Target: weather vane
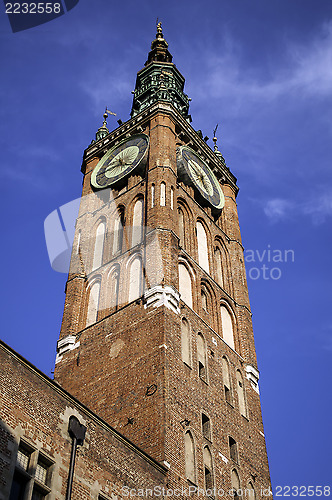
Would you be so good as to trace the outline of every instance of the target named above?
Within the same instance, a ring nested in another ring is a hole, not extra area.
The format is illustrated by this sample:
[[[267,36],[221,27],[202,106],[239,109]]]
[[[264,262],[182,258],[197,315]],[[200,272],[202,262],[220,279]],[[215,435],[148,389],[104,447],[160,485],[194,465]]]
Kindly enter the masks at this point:
[[[116,113],[112,112],[109,110],[108,109],[106,105],[105,109],[105,113],[104,111],[103,117],[104,119],[103,124],[106,125],[106,122],[108,115],[112,115],[116,116]]]
[[[215,129],[213,131],[213,139],[212,139],[214,143],[214,150],[216,151],[218,149],[217,146],[217,141],[216,132],[218,128],[218,124],[219,125],[217,122]]]

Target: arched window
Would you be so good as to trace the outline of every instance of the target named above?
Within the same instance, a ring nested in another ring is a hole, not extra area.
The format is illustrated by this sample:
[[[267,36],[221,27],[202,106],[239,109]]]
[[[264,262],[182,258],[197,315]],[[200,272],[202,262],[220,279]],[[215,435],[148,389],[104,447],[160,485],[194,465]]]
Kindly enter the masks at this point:
[[[160,188],[160,205],[162,206],[166,206],[166,186],[165,182],[162,182]]]
[[[208,306],[207,295],[205,291],[203,290],[201,290],[201,297],[202,309],[206,312],[208,312]]]
[[[241,373],[238,369],[236,373],[237,383],[237,388],[238,400],[240,412],[243,416],[247,417],[246,403],[245,398],[245,397],[243,378]]]
[[[181,345],[182,359],[186,364],[190,366],[191,365],[190,344],[190,330],[188,321],[184,318],[183,317],[181,324]]]
[[[79,229],[78,234],[76,249],[76,254],[79,254],[80,250],[81,233],[81,229],[80,231]]]
[[[197,337],[197,347],[198,367],[199,377],[206,382],[207,382],[207,371],[206,354],[206,350],[205,341],[202,335],[202,334],[199,333]]]
[[[222,257],[220,249],[217,247],[214,252],[215,267],[216,273],[216,280],[218,284],[222,287],[223,287],[223,281],[222,262]]]
[[[170,194],[170,207],[172,211],[174,208],[174,189],[175,188],[171,187]]]
[[[118,268],[113,270],[110,276],[110,307],[115,309],[118,305],[119,301],[119,270]]]
[[[232,495],[235,500],[240,500],[241,497],[240,497],[238,493],[240,493],[240,482],[238,474],[236,470],[234,468],[231,473],[231,482],[233,491],[233,495]]]
[[[179,266],[179,290],[181,297],[182,300],[191,308],[192,308],[192,286],[190,273],[184,264],[180,263]]]
[[[129,277],[129,292],[128,301],[130,302],[140,297],[141,291],[142,268],[142,263],[140,257],[135,257],[130,266]]]
[[[115,254],[122,251],[123,244],[124,226],[124,210],[122,209],[118,212],[116,212],[115,216],[113,234],[113,252],[111,253]]]
[[[205,485],[205,490],[212,490],[213,488],[214,481],[213,476],[213,469],[212,456],[208,446],[205,446],[203,452],[204,469]],[[211,496],[213,495],[208,495]]]
[[[209,274],[208,246],[207,243],[207,237],[205,229],[202,223],[198,221],[196,225],[197,236],[198,254],[198,261],[200,266]]]
[[[132,247],[133,247],[138,244],[141,243],[143,235],[143,198],[139,198],[136,202],[134,208],[133,218],[132,237]]]
[[[238,455],[237,444],[235,440],[230,436],[229,437],[229,444],[230,454],[230,458],[237,463],[238,463]]]
[[[96,281],[97,282],[94,282],[90,289],[87,315],[86,326],[88,326],[96,322],[97,320],[98,310],[99,306],[100,288],[100,282]]]
[[[192,482],[194,484],[196,479],[195,474],[195,454],[194,443],[192,435],[190,431],[185,432],[185,466],[186,478]]]
[[[231,387],[230,380],[229,367],[227,359],[224,356],[222,359],[222,372],[225,395],[225,398],[227,402],[231,403],[232,398],[231,395]]]
[[[105,223],[101,221],[97,228],[96,233],[94,250],[93,259],[93,269],[97,269],[98,268],[102,265],[103,253],[104,244],[105,230]]]
[[[233,328],[233,324],[231,316],[227,308],[223,305],[221,307],[221,313],[222,331],[222,335],[223,339],[231,348],[235,349],[234,340]]]
[[[179,228],[179,232],[180,246],[183,248],[185,248],[185,220],[183,210],[180,208],[178,208],[178,216]]]
[[[210,420],[208,416],[203,413],[202,414],[202,429],[203,437],[211,442],[211,429]]]
[[[252,483],[250,482],[249,481],[248,486],[245,492],[246,498],[249,500],[256,500],[256,497],[255,490]]]
[[[155,186],[156,185],[152,184],[151,189],[151,208],[155,207],[154,206],[155,190]]]

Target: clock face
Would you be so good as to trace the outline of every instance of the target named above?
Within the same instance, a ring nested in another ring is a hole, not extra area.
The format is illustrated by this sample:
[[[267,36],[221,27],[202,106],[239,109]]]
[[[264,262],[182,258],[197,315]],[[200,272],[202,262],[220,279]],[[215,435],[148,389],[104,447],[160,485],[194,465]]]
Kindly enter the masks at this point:
[[[214,208],[219,210],[223,208],[225,200],[220,184],[211,170],[203,160],[190,148],[186,146],[181,146],[178,150],[178,162],[179,172],[184,174],[184,177],[194,186],[201,196],[209,202]]]
[[[149,139],[147,135],[143,134],[138,134],[124,140],[109,150],[101,159],[96,166],[92,173],[91,180],[91,185],[95,188],[100,189],[108,187],[133,172],[143,159],[148,149]]]

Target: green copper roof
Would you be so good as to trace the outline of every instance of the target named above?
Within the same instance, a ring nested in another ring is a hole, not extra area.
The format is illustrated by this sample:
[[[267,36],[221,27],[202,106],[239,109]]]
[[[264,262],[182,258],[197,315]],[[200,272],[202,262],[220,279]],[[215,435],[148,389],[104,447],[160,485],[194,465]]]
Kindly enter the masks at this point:
[[[189,97],[183,92],[185,80],[172,61],[172,56],[168,50],[168,45],[163,36],[160,22],[157,27],[157,32],[156,39],[152,42],[150,51],[144,68],[138,72],[137,77],[131,114],[132,117],[139,113],[157,101],[163,101],[170,102],[184,117],[188,117],[189,103]]]

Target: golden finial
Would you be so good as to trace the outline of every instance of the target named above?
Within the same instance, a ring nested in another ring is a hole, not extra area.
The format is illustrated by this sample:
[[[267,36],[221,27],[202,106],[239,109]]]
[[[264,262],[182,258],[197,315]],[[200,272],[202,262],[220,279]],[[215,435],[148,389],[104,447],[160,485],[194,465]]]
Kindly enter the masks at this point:
[[[162,26],[161,22],[158,22],[158,17],[157,20],[157,33],[156,38],[163,38],[162,27]]]

